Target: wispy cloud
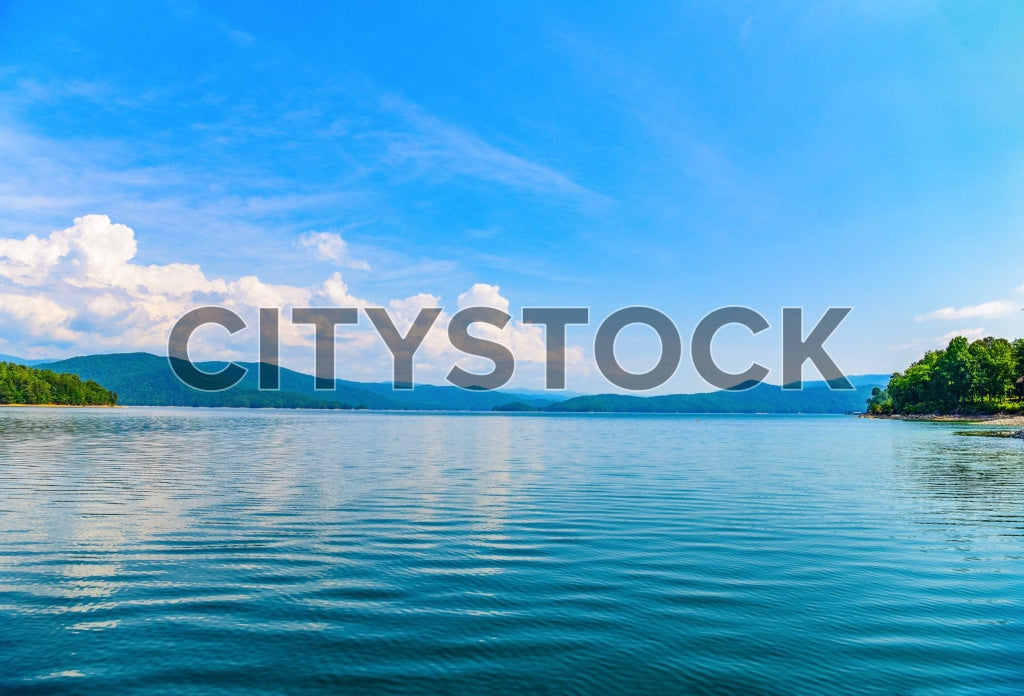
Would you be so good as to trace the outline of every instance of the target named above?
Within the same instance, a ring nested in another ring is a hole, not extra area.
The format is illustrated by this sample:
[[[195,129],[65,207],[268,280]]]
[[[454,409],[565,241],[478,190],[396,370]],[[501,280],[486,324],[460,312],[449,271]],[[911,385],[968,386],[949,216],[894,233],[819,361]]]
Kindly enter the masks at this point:
[[[914,319],[919,322],[931,320],[957,320],[977,318],[991,319],[1009,316],[1019,309],[1016,304],[1003,299],[971,306],[942,308],[923,315],[919,315]]]
[[[428,230],[446,222],[449,211],[422,204],[437,185],[468,187],[478,194],[481,182],[492,183],[491,209],[517,217],[520,205],[508,193],[543,197],[543,206],[593,207],[609,200],[554,167],[531,159],[516,148],[500,147],[462,127],[437,118],[418,105],[396,97],[386,97],[383,90],[357,80],[283,91],[279,102],[255,104],[241,102],[211,111],[204,100],[222,77],[211,76],[212,85],[168,85],[161,99],[177,103],[183,116],[169,128],[150,132],[151,106],[134,91],[115,82],[63,84],[45,75],[37,77],[23,71],[7,76],[0,86],[0,213],[0,229],[5,234],[35,232],[43,225],[51,228],[84,212],[105,211],[169,242],[191,244],[211,256],[231,247],[236,259],[257,262],[251,250],[288,247],[302,230],[347,231],[354,219],[376,221],[348,241],[363,251],[383,231],[409,231]],[[107,120],[114,111],[136,125],[132,135],[43,134],[33,123],[33,114],[58,109],[74,112],[86,104],[102,103]],[[29,94],[17,88],[19,81],[35,85]]]
[[[946,347],[952,339],[958,336],[963,336],[971,341],[984,337],[987,334],[985,328],[966,328],[948,332],[941,336],[922,339],[914,339],[908,342],[889,346],[889,350],[894,351],[910,351],[921,352]]]
[[[501,149],[463,129],[432,116],[416,105],[394,96],[382,98],[383,109],[401,117],[406,129],[379,131],[369,135],[381,140],[385,147],[385,158],[390,165],[406,171],[412,166],[424,174],[440,178],[448,178],[453,175],[466,176],[543,194],[568,196],[583,199],[593,203],[610,201],[607,197],[590,190],[553,168]]]

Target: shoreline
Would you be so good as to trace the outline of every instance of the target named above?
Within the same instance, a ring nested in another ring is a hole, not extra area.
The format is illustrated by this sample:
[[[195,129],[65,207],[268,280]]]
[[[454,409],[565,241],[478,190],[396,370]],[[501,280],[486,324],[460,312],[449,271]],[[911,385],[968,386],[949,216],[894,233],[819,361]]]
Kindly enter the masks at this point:
[[[857,416],[861,418],[888,420],[935,422],[981,423],[987,425],[1024,427],[1024,414],[958,414],[900,414],[876,415],[864,413]]]
[[[87,404],[83,405],[75,404],[25,404],[17,403],[15,404],[0,404],[0,408],[119,408],[120,405],[101,404],[91,405]]]

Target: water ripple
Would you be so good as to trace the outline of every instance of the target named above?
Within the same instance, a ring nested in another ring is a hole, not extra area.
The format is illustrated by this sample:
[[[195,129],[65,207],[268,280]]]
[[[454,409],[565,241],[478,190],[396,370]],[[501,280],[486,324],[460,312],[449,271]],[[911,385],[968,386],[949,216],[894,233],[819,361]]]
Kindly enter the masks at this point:
[[[802,417],[681,417],[375,414],[175,409],[66,410],[22,409],[0,411],[0,692],[16,694],[493,693],[521,690],[533,693],[1024,693],[1024,446],[1017,440],[957,437],[952,426]]]

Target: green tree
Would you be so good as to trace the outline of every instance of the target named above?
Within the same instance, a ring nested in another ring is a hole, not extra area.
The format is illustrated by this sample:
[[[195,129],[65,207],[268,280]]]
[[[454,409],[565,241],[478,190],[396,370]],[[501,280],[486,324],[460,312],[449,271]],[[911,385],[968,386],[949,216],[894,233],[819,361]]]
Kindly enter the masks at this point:
[[[69,405],[116,405],[118,394],[108,391],[94,381],[83,382],[76,374],[59,374],[49,370],[35,368],[12,363],[0,362],[0,404],[46,404]]]
[[[971,393],[978,374],[978,366],[970,350],[968,340],[962,336],[956,336],[951,341],[937,362],[935,378],[939,380],[942,390],[937,396],[940,404],[948,410],[961,408],[967,401]]]
[[[1019,338],[1012,341],[1011,346],[1013,353],[1015,365],[1015,379],[1024,376],[1024,338]]]
[[[874,387],[871,392],[871,396],[867,401],[867,412],[875,415],[892,413],[893,409],[893,405],[887,389],[883,389],[878,387]]]
[[[970,349],[972,357],[977,367],[973,396],[987,400],[1004,400],[1016,378],[1016,361],[1013,348],[1007,339],[987,337],[971,343]]]
[[[892,374],[887,390],[895,412],[903,413],[916,413],[940,410],[942,386],[940,380],[934,379],[939,361],[943,357],[944,351],[927,351],[922,359],[912,364],[906,371]]]

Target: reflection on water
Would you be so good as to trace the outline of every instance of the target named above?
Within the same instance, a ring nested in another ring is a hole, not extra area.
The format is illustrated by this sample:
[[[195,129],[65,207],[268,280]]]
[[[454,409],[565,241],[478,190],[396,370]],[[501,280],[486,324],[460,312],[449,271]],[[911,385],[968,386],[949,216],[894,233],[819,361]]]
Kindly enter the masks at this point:
[[[998,536],[1020,536],[1024,528],[1024,442],[1016,439],[987,437],[967,438],[950,437],[945,429],[936,429],[926,425],[894,442],[895,475],[906,495],[927,498],[930,504],[927,512],[940,524],[958,525],[969,529],[976,523],[990,523],[995,526],[985,528],[985,532]]]
[[[800,693],[843,692],[1016,693],[1024,687],[1024,441],[954,435],[957,426],[818,417],[442,415],[163,409],[74,410],[8,409],[0,418],[0,693],[173,693],[502,692],[514,689],[548,693]]]

